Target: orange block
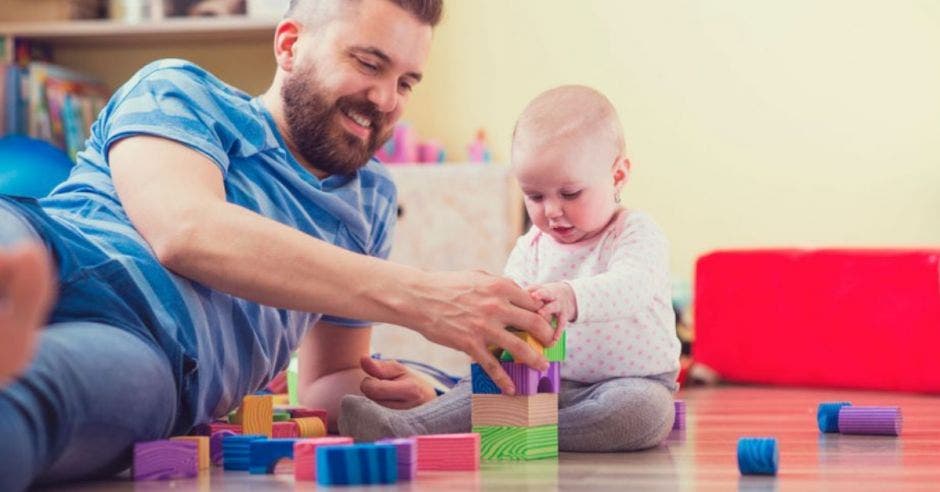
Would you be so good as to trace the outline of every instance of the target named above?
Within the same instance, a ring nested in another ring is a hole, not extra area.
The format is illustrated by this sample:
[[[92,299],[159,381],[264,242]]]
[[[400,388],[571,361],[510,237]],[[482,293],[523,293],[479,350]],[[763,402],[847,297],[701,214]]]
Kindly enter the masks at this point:
[[[209,469],[210,463],[210,441],[208,436],[176,436],[170,438],[170,440],[195,442],[197,447],[198,467],[199,470],[204,470]]]
[[[241,410],[243,433],[247,435],[254,434],[267,436],[269,438],[273,436],[273,401],[271,395],[249,395],[243,398]]]

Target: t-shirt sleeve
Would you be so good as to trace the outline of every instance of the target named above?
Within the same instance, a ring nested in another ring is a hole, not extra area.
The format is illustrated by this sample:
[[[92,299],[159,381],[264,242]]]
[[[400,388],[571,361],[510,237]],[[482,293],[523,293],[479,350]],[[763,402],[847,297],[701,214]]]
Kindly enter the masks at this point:
[[[606,322],[631,316],[648,307],[669,281],[668,264],[668,242],[662,232],[651,219],[641,216],[635,220],[628,220],[620,233],[612,237],[609,267],[606,272],[594,276],[579,278],[568,281],[574,291],[578,310],[577,323]]]
[[[226,148],[227,136],[219,130],[227,124],[224,111],[204,78],[206,74],[193,65],[177,64],[161,64],[157,62],[142,69],[118,91],[112,102],[104,130],[104,154],[107,155],[110,146],[122,139],[138,135],[157,136],[178,142],[205,155],[225,173],[229,164]]]

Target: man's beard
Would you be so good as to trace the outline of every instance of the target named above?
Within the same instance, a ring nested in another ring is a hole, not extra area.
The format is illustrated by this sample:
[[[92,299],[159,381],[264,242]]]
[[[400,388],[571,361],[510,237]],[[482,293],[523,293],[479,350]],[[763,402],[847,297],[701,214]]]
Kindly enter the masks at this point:
[[[366,100],[357,100],[349,96],[340,97],[330,106],[317,80],[315,70],[311,69],[299,71],[285,81],[281,92],[288,129],[293,145],[307,163],[317,169],[329,174],[348,175],[363,167],[382,145],[391,137],[392,129],[386,127],[386,116],[372,103]],[[371,122],[368,140],[364,141],[341,127],[337,119],[346,117],[343,111],[351,111],[368,118]]]

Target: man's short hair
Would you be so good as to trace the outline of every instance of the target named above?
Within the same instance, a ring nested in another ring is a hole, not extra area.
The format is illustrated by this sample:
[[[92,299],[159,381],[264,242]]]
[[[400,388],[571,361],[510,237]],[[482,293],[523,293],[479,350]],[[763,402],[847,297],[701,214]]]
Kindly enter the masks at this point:
[[[441,19],[443,11],[443,0],[388,0],[411,14],[420,21],[433,27],[437,26]],[[319,1],[321,0],[290,0],[286,15],[290,15],[296,12],[298,6],[306,3]],[[355,0],[340,0],[343,1],[357,1]]]

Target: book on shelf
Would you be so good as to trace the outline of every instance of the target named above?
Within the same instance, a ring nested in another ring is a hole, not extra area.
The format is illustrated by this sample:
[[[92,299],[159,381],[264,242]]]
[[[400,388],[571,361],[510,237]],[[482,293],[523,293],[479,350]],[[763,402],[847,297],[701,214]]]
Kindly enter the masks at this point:
[[[7,64],[0,66],[0,72],[3,76],[3,122],[0,126],[0,135],[18,134],[48,141],[62,149],[74,160],[77,153],[83,148],[94,120],[107,101],[109,93],[105,86],[91,77],[70,69],[45,62],[31,62],[22,67],[17,64]]]

